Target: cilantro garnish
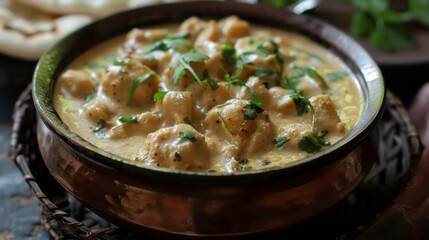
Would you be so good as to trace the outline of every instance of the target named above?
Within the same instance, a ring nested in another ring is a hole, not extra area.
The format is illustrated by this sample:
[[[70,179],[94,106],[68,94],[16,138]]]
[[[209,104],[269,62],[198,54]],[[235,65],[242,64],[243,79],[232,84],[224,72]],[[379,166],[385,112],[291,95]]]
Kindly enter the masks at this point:
[[[309,111],[308,110],[311,108],[311,104],[308,98],[302,96],[296,93],[294,93],[290,95],[290,97],[294,102],[296,107],[297,113],[300,117],[301,116]]]
[[[217,82],[212,78],[209,76],[207,70],[204,70],[203,74],[203,78],[207,81],[212,90],[217,90],[215,89],[219,88],[219,86]]]
[[[88,67],[89,69],[93,70],[97,70],[106,68],[106,65],[105,64],[95,63],[91,63],[93,64],[89,64]]]
[[[276,138],[273,141],[273,142],[277,149],[278,148],[282,148],[286,143],[290,141],[290,139],[286,136],[280,136]]]
[[[323,146],[327,146],[331,144],[325,140],[324,137],[328,134],[328,130],[324,130],[317,134],[313,132],[311,135],[303,137],[304,138],[299,141],[298,145],[300,149],[307,152],[308,153],[313,153],[320,150]]]
[[[190,119],[187,117],[186,116],[183,120],[183,122],[193,127],[194,128],[195,128],[192,123]]]
[[[311,58],[321,61],[323,61],[323,59],[319,56],[316,54],[303,49],[294,49],[298,52],[302,54],[306,55]]]
[[[122,116],[118,119],[123,125],[130,124],[134,124],[138,123],[138,120],[136,116],[128,115],[124,115],[126,116]]]
[[[197,139],[194,133],[190,131],[186,131],[184,132],[179,132],[180,143],[184,142],[189,141],[193,143],[194,143],[198,140]]]
[[[94,132],[98,132],[103,129],[106,125],[106,121],[104,119],[100,119],[98,122],[97,126],[93,127],[90,127],[90,129]]]
[[[221,54],[226,63],[230,65],[231,66],[235,66],[237,60],[236,57],[236,51],[235,49],[230,42],[227,42],[225,46],[222,50],[222,52]]]
[[[128,107],[131,103],[132,97],[134,94],[138,86],[139,85],[143,83],[145,81],[155,76],[157,74],[154,72],[150,72],[136,78],[132,78],[129,90],[125,103]]]
[[[153,97],[154,101],[162,101],[165,96],[168,92],[169,91],[159,91],[155,93]]]
[[[177,85],[177,81],[182,78],[186,74],[185,70],[188,70],[194,77],[197,82],[204,88],[204,84],[201,79],[196,73],[193,68],[189,65],[192,62],[201,62],[205,61],[209,59],[209,56],[206,55],[194,49],[190,51],[185,53],[179,60],[181,65],[177,66],[173,74],[172,79],[174,85]]]
[[[257,114],[262,112],[264,111],[262,108],[262,102],[260,98],[254,97],[249,102],[249,104],[242,109],[243,117],[244,120],[253,120],[257,118]]]
[[[272,75],[274,72],[273,70],[265,67],[259,66],[253,74],[255,76],[259,78],[260,78]]]
[[[237,134],[231,129],[229,127],[226,123],[226,122],[219,112],[217,110],[217,115],[218,115],[223,125],[228,131],[232,136],[236,136]]]
[[[144,51],[144,55],[155,51],[167,51],[171,49],[177,50],[187,48],[192,46],[190,42],[187,39],[191,36],[188,32],[184,34],[180,34],[165,38],[154,42],[148,49]]]
[[[326,77],[328,81],[333,82],[340,80],[348,76],[348,73],[344,71],[339,71],[341,72],[330,72],[326,74]]]

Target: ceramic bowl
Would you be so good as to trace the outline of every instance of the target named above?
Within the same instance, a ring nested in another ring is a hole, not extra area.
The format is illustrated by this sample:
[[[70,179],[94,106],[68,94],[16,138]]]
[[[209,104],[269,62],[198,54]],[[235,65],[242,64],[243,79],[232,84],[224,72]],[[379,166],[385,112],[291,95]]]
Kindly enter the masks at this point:
[[[33,78],[33,94],[38,117],[37,131],[40,151],[49,170],[59,183],[74,196],[94,211],[121,227],[133,231],[185,237],[232,237],[266,232],[277,229],[287,228],[306,220],[336,203],[353,190],[367,173],[375,158],[372,130],[376,127],[383,110],[385,95],[384,81],[376,64],[366,51],[347,35],[339,30],[317,19],[272,8],[268,6],[232,2],[200,1],[157,5],[128,11],[99,20],[78,30],[64,38],[46,53],[39,63]],[[356,126],[346,137],[329,148],[301,161],[285,166],[263,171],[228,173],[204,173],[155,168],[139,165],[96,148],[69,130],[56,113],[52,103],[53,87],[58,76],[71,61],[87,50],[103,41],[124,33],[135,27],[143,27],[161,23],[180,22],[191,16],[218,19],[233,14],[252,23],[273,27],[303,34],[329,49],[346,63],[357,77],[357,83],[363,95],[363,114]]]

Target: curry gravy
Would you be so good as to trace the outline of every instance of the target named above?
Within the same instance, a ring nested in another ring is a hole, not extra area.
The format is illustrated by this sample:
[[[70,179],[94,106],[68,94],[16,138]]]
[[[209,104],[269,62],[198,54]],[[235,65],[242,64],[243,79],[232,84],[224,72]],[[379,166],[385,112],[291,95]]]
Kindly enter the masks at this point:
[[[339,58],[326,49],[305,37],[294,33],[253,25],[234,16],[223,19],[206,21],[193,16],[179,25],[163,25],[145,29],[134,29],[127,34],[101,44],[80,56],[60,75],[54,90],[54,106],[61,118],[72,131],[99,148],[124,158],[154,166],[184,170],[230,172],[256,170],[284,165],[304,158],[334,144],[343,137],[354,127],[362,112],[362,97],[356,83],[355,76]]]

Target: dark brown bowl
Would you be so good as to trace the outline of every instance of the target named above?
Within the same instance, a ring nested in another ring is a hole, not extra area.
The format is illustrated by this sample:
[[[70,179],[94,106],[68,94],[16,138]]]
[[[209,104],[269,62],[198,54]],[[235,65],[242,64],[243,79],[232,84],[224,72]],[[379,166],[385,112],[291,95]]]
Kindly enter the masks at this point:
[[[38,137],[41,153],[48,168],[59,183],[78,199],[98,213],[126,229],[185,236],[200,236],[223,237],[252,234],[292,226],[313,216],[337,202],[350,192],[362,179],[368,171],[374,159],[374,149],[370,137],[381,116],[384,105],[385,94],[384,83],[378,67],[365,50],[344,33],[325,23],[313,18],[301,16],[266,6],[230,2],[188,2],[151,6],[125,12],[97,21],[67,36],[46,53],[39,63],[33,79],[33,94],[38,117]],[[325,46],[340,57],[356,75],[363,97],[363,115],[353,130],[343,139],[329,148],[299,162],[265,171],[256,171],[232,174],[228,173],[204,173],[154,168],[132,162],[98,149],[70,131],[56,113],[52,103],[53,87],[58,76],[71,61],[87,50],[101,42],[128,31],[134,27],[142,27],[165,22],[179,22],[192,15],[204,18],[220,18],[232,14],[254,23],[300,33]]]

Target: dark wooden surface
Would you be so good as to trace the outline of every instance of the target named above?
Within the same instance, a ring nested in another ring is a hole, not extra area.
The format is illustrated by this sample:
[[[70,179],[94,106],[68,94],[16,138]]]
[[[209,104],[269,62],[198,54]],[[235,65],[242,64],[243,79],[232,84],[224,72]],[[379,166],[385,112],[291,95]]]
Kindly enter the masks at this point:
[[[0,55],[0,239],[4,240],[13,239],[19,240],[24,239],[36,240],[49,238],[48,234],[44,231],[42,226],[40,225],[38,204],[32,195],[20,172],[15,165],[9,158],[13,105],[21,92],[28,84],[31,80],[32,72],[36,63],[23,61],[5,57]]]

